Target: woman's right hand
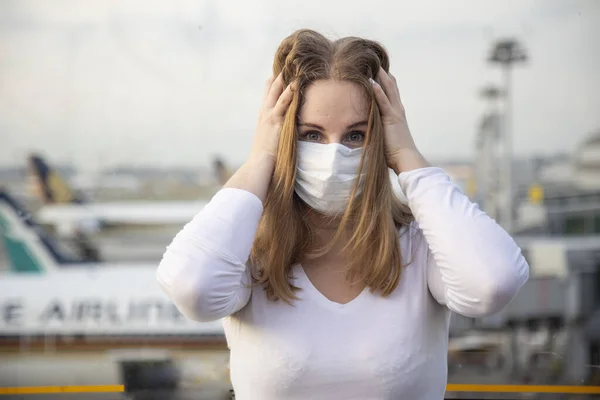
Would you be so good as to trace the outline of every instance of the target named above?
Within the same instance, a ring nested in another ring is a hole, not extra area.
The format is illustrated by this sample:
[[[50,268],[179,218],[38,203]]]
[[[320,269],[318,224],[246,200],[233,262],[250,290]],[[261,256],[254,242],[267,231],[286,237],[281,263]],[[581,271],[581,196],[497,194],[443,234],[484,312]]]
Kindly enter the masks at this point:
[[[250,155],[250,161],[254,162],[265,159],[274,162],[276,158],[281,129],[285,116],[287,110],[293,98],[293,83],[289,85],[284,90],[282,74],[276,77],[271,77],[267,82],[264,90],[262,106],[260,110]]]
[[[266,85],[263,98],[263,103],[261,107],[249,158],[239,170],[230,178],[225,187],[242,189],[254,193],[264,204],[275,164],[280,134],[286,112],[293,98],[293,83],[284,89],[281,73],[278,77],[269,79]]]

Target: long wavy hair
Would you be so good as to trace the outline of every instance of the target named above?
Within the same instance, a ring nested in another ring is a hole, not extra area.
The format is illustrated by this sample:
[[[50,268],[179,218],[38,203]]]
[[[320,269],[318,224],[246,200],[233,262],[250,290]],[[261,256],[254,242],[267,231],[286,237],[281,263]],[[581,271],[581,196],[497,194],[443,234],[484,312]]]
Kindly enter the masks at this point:
[[[287,111],[281,131],[276,163],[250,258],[255,283],[263,286],[268,298],[272,300],[280,299],[291,304],[297,297],[294,293],[299,289],[291,283],[292,266],[328,251],[328,247],[316,248],[315,231],[308,217],[308,207],[295,192],[298,135],[297,128],[298,114],[304,100],[304,93],[310,84],[318,80],[334,80],[352,82],[362,87],[370,103],[367,131],[358,174],[366,173],[361,183],[357,178],[347,208],[339,220],[339,225],[330,246],[349,228],[352,233],[344,250],[349,252],[348,279],[365,283],[372,292],[378,292],[384,296],[389,295],[398,285],[403,267],[398,233],[400,228],[414,220],[410,209],[399,201],[393,192],[385,156],[383,125],[369,78],[376,79],[380,67],[389,72],[389,58],[383,46],[376,42],[355,37],[348,37],[333,41],[314,31],[302,29],[295,32],[283,40],[276,52],[273,65],[274,77],[281,73],[285,86],[295,81],[296,85],[293,99]],[[357,190],[360,182],[361,190]]]

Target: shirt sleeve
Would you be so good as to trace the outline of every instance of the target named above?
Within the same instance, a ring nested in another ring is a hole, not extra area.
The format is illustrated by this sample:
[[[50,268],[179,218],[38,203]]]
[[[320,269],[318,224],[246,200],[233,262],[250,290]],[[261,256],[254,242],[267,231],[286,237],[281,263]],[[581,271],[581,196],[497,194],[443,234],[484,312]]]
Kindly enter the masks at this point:
[[[529,276],[529,267],[519,248],[509,234],[467,197],[441,168],[429,167],[401,173],[398,178],[415,218],[416,222],[428,246],[426,250],[427,278],[429,290],[437,302],[448,307],[452,311],[468,317],[480,317],[496,313],[508,304],[527,280]]]
[[[257,228],[263,209],[261,200],[250,192],[233,188],[226,188],[220,190],[211,200],[175,237],[166,250],[156,272],[156,276],[160,285],[178,308],[187,318],[202,322],[218,320],[234,313],[244,307],[250,300],[252,279],[247,264]]]

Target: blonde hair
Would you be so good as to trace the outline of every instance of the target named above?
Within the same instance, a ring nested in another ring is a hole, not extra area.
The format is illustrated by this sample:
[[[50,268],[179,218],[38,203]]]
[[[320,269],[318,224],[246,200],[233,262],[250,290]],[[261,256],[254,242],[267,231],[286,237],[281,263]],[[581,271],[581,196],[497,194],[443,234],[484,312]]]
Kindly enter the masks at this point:
[[[402,261],[398,233],[401,226],[409,224],[413,219],[410,209],[399,201],[393,192],[385,157],[383,125],[369,78],[375,79],[380,68],[389,71],[389,59],[384,48],[377,42],[354,37],[348,37],[333,41],[312,30],[299,30],[283,40],[276,52],[273,67],[274,77],[281,73],[285,86],[296,80],[296,89],[282,126],[276,163],[250,258],[255,283],[263,286],[268,298],[272,300],[281,299],[289,303],[296,299],[297,288],[290,283],[292,267],[319,252],[315,245],[315,233],[307,217],[308,208],[295,192],[297,149],[297,116],[304,99],[304,91],[313,81],[331,79],[353,82],[361,86],[370,102],[370,111],[364,148],[358,173],[365,173],[360,193],[356,196],[358,185],[357,181],[332,243],[348,228],[353,232],[345,249],[349,252],[348,278],[363,282],[374,292],[389,295],[397,286],[401,277]],[[321,254],[328,249],[321,249]]]

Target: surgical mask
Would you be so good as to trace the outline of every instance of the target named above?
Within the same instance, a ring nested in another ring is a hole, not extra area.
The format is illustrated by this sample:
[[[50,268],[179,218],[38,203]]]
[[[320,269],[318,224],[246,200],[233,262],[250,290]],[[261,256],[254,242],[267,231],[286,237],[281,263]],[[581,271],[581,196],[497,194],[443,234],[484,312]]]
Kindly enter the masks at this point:
[[[299,141],[298,146],[298,151],[295,190],[298,195],[307,205],[323,214],[332,215],[343,213],[347,206],[356,180],[362,152],[362,148],[351,149],[343,145],[335,143],[327,144]],[[361,179],[365,176],[363,172]]]

